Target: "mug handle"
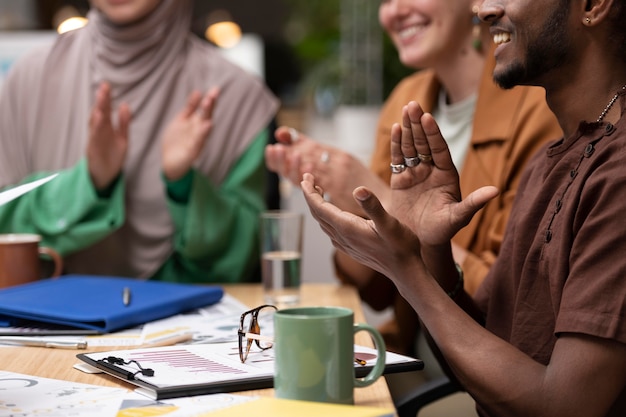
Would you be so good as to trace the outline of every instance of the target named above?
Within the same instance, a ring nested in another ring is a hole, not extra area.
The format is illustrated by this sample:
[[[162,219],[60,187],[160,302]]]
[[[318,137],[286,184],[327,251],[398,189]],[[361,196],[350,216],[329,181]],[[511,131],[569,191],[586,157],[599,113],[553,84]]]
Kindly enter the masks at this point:
[[[54,249],[47,247],[39,246],[39,254],[49,256],[52,260],[54,264],[54,271],[50,277],[57,277],[61,275],[63,268],[63,260],[61,256]]]
[[[354,378],[356,388],[357,387],[365,387],[374,383],[383,373],[386,363],[386,347],[383,339],[380,333],[370,325],[362,323],[354,323],[354,332],[355,334],[360,331],[367,331],[373,337],[377,351],[377,358],[376,363],[372,370],[363,378]]]

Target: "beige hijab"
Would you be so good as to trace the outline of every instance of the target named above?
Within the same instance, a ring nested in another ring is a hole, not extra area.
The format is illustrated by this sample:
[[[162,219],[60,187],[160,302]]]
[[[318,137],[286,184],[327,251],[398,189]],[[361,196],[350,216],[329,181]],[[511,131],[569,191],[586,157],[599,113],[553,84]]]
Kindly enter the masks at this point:
[[[133,113],[130,131],[130,147],[124,169],[124,179],[126,183],[126,224],[101,242],[66,258],[67,271],[73,273],[92,273],[144,277],[154,274],[172,252],[173,225],[166,205],[161,173],[161,132],[174,115],[182,109],[188,95],[193,90],[205,91],[213,86],[220,86],[221,93],[214,114],[215,125],[195,167],[218,186],[258,133],[268,125],[277,108],[277,102],[260,81],[226,61],[218,51],[189,32],[192,6],[190,0],[163,0],[149,16],[136,23],[121,27],[113,24],[95,8],[88,13],[89,23],[85,28],[62,35],[47,54],[30,57],[31,63],[17,82],[22,84],[22,93],[30,98],[22,101],[17,120],[7,122],[19,124],[5,130],[24,138],[10,146],[22,146],[18,153],[25,158],[14,158],[1,168],[3,181],[10,177],[13,184],[32,172],[63,169],[75,165],[85,154],[88,137],[88,119],[97,86],[105,80],[111,83],[115,109],[122,102],[128,102]],[[68,189],[68,204],[76,197]]]

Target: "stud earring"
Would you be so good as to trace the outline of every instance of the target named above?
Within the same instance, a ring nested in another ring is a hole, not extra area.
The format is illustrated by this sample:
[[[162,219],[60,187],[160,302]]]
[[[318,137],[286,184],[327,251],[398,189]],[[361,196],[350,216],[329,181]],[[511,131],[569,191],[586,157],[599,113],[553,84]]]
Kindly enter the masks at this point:
[[[588,26],[591,22],[591,19],[588,17],[585,18],[585,22]]]
[[[473,37],[472,44],[473,48],[478,52],[482,51],[481,23],[481,21],[478,15],[479,10],[480,10],[478,5],[474,5],[472,8],[472,14],[473,12],[472,21],[473,26],[472,29],[472,39]]]

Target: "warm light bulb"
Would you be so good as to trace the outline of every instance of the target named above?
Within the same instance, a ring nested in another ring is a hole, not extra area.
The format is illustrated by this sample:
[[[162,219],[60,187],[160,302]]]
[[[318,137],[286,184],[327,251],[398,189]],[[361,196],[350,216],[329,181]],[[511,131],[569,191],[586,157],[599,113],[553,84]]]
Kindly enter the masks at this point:
[[[81,28],[87,24],[87,19],[83,17],[71,17],[61,22],[57,28],[57,32],[60,34],[73,30]]]
[[[206,30],[205,37],[216,45],[222,48],[230,48],[236,45],[240,40],[242,36],[241,28],[235,23],[231,21],[222,21],[210,25]]]

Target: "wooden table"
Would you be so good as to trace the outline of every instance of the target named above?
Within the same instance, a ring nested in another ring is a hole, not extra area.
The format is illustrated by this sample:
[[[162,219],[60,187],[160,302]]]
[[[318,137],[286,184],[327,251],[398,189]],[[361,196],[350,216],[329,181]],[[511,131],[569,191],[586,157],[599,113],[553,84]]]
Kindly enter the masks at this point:
[[[0,349],[0,369],[15,372],[49,378],[59,379],[97,385],[102,385],[134,389],[135,387],[120,380],[104,374],[87,374],[76,370],[71,367],[78,361],[75,356],[79,351],[74,350],[30,347],[8,347]],[[351,287],[332,284],[304,284],[302,288],[302,299],[300,304],[304,306],[342,306],[354,310],[356,322],[365,322],[357,292]],[[355,404],[360,405],[394,409],[390,393],[383,377],[367,388],[355,388]],[[224,285],[225,291],[250,307],[262,304],[262,290],[259,284]],[[368,333],[360,332],[355,337],[356,343],[365,346],[374,347]],[[273,389],[243,391],[238,394],[251,395],[273,396]],[[112,346],[98,349],[99,350],[113,350]],[[87,352],[96,350],[88,348]]]

